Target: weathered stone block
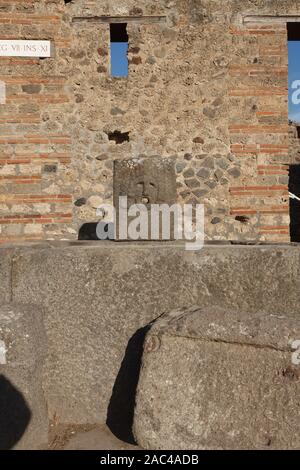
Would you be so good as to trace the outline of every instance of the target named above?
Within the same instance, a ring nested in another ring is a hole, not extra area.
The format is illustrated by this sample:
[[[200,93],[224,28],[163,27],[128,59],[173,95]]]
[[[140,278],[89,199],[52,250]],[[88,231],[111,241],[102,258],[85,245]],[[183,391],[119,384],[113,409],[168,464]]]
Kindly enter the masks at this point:
[[[36,449],[43,445],[47,444],[48,436],[48,414],[42,386],[42,367],[45,359],[47,344],[43,323],[43,314],[40,308],[27,305],[6,304],[0,307],[0,449]]]
[[[300,447],[299,419],[300,367],[292,364],[291,342],[300,338],[300,316],[296,313],[288,315],[279,310],[267,313],[259,310],[253,314],[244,313],[240,310],[225,310],[219,307],[210,307],[205,309],[176,310],[162,317],[152,327],[145,340],[142,369],[137,392],[134,425],[134,432],[139,446],[148,449],[296,449]]]
[[[297,312],[300,300],[300,253],[297,246],[234,246],[221,244],[207,245],[199,252],[186,252],[183,245],[172,243],[149,243],[79,242],[69,246],[65,243],[51,244],[45,242],[35,248],[26,247],[20,248],[14,262],[12,292],[14,301],[28,304],[40,302],[45,308],[45,323],[49,344],[49,351],[44,377],[44,386],[49,409],[49,416],[58,415],[61,422],[74,424],[101,423],[105,422],[112,393],[129,341],[137,331],[162,314],[178,307],[188,307],[196,304],[205,307],[211,305],[212,299],[216,305],[222,305],[230,310],[236,308],[255,314],[263,305],[267,313],[277,311],[292,315]],[[126,373],[123,377],[123,386],[127,387],[128,379]],[[0,248],[1,253],[7,249]]]

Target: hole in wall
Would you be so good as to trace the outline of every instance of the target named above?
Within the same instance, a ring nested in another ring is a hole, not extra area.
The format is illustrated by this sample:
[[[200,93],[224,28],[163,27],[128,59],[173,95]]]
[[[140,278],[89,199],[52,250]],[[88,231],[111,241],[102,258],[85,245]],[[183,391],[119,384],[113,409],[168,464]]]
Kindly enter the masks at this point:
[[[241,223],[245,223],[244,224],[248,222],[249,221],[249,217],[245,216],[244,216],[240,215],[242,216],[237,216],[236,215],[235,220]]]
[[[43,170],[41,170],[45,173],[57,173],[57,165],[55,164],[48,164],[43,166]]]
[[[121,43],[128,43],[127,23],[110,23],[110,38],[111,42]]]
[[[294,22],[290,23],[287,23],[288,39],[288,41],[300,41],[300,22]]]
[[[290,198],[289,208],[290,216],[290,234],[292,242],[300,242],[300,200]],[[289,170],[289,192],[296,196],[296,197],[300,198],[300,165],[290,165]]]
[[[127,23],[110,23],[110,44],[111,66],[111,77],[128,77],[128,44]]]
[[[113,132],[109,132],[107,133],[109,141],[115,141],[116,144],[121,144],[125,142],[129,142],[130,141],[129,132],[122,132],[117,130]]]

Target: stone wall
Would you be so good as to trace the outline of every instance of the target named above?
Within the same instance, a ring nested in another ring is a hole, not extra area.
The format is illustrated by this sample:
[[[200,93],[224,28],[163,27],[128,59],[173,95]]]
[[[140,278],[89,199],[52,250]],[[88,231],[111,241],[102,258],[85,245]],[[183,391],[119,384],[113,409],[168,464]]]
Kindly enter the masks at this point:
[[[220,3],[210,0],[144,0],[137,6],[133,0],[108,1],[16,0],[3,0],[0,4],[0,37],[19,39],[49,39],[55,46],[54,57],[46,59],[18,58],[0,58],[1,76],[7,87],[7,104],[0,106],[0,230],[0,241],[48,238],[53,239],[77,238],[79,228],[84,222],[97,222],[96,207],[103,202],[112,202],[112,180],[113,160],[144,156],[172,157],[176,164],[178,201],[204,203],[206,210],[206,234],[209,239],[289,240],[289,203],[287,191],[289,155],[288,147],[287,92],[287,39],[286,24],[269,18],[262,23],[255,19],[248,22],[248,15],[300,15],[300,6],[295,0],[277,1],[226,0]],[[90,22],[72,20],[89,16],[126,17],[129,40],[129,78],[112,78],[110,73],[109,30],[107,19]],[[116,131],[128,133],[129,141],[118,143],[108,137]],[[148,17],[159,17],[156,23]]]
[[[50,237],[76,236],[76,231],[73,225],[73,180],[71,166],[72,148],[69,121],[71,119],[72,93],[67,80],[66,64],[70,53],[71,39],[64,21],[64,1],[42,1],[27,0],[1,2],[0,15],[0,39],[48,39],[53,42],[55,49],[55,57],[48,59],[24,58],[0,58],[1,75],[0,79],[6,83],[7,100],[5,105],[0,105],[0,123],[1,128],[0,149],[1,175],[0,179],[1,241]]]

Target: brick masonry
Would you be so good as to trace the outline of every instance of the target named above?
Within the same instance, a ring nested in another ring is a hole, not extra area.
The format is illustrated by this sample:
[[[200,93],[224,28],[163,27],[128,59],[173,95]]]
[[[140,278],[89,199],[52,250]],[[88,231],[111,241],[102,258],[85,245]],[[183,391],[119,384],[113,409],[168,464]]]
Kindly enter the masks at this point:
[[[0,39],[44,39],[51,40],[55,48],[55,57],[48,59],[8,57],[0,57],[0,80],[6,83],[7,97],[5,105],[0,105],[0,242],[27,240],[35,240],[43,238],[68,238],[76,235],[76,230],[73,225],[73,199],[71,178],[72,140],[67,122],[59,118],[64,111],[67,120],[72,100],[72,94],[63,64],[70,47],[70,36],[64,22],[65,5],[62,1],[6,0],[0,2]]]
[[[159,156],[172,158],[176,161],[178,201],[205,203],[206,223],[205,231],[208,239],[289,241],[288,165],[295,162],[295,151],[290,152],[287,100],[287,84],[288,66],[286,25],[278,23],[243,23],[245,15],[300,15],[300,5],[295,0],[279,1],[258,0],[254,5],[251,0],[217,2],[210,0],[199,2],[192,0],[141,0],[138,8],[133,0],[110,1],[106,0],[89,1],[77,0],[66,3],[62,0],[0,0],[0,39],[50,39],[54,46],[54,56],[49,59],[0,57],[0,79],[6,83],[7,100],[5,105],[0,105],[0,242],[33,239],[76,239],[81,224],[97,221],[96,208],[99,204],[112,202],[113,160],[118,159]],[[128,22],[129,46],[129,78],[118,79],[110,77],[109,43],[109,25],[102,22],[72,22],[74,17],[105,16],[131,17],[138,20]],[[109,134],[116,131],[129,132],[129,140],[121,144],[109,139]],[[166,20],[158,23],[143,22],[143,16],[163,16]]]
[[[289,200],[288,193],[289,135],[287,93],[288,63],[287,40],[287,28],[285,24],[270,23],[266,25],[256,24],[233,26],[231,32],[235,46],[235,57],[229,68],[230,83],[229,88],[229,96],[232,112],[229,124],[229,131],[232,150],[241,161],[241,175],[238,185],[230,184],[230,213],[243,223],[247,220],[248,227],[252,225],[252,236],[265,240],[272,240],[276,241],[289,239]]]

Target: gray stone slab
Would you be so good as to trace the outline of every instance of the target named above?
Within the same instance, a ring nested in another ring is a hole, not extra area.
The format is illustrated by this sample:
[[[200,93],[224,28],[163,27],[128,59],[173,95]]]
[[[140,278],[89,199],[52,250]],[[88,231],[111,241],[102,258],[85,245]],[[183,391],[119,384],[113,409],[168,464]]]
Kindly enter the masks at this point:
[[[45,359],[47,348],[47,342],[43,322],[43,309],[31,305],[17,304],[8,304],[0,306],[0,449],[36,449],[48,442],[48,413],[42,385],[42,369]]]
[[[132,413],[134,386],[135,377],[130,383],[130,361],[137,376],[142,340],[136,332],[164,313],[178,307],[221,305],[229,309],[236,308],[252,313],[263,309],[267,312],[279,312],[283,314],[297,314],[300,302],[300,250],[294,246],[206,246],[198,252],[187,252],[182,245],[166,243],[126,243],[103,242],[70,246],[61,244],[35,249],[25,248],[19,251],[14,263],[13,295],[15,301],[26,303],[42,303],[46,308],[45,322],[49,343],[49,350],[44,381],[50,416],[58,416],[60,422],[80,424],[105,422],[109,405],[110,411],[125,420],[122,410],[127,409],[127,418]]]
[[[252,313],[215,307],[176,310],[164,316],[155,323],[146,337],[141,371],[136,400],[134,424],[134,434],[140,446],[148,449],[298,449],[300,445],[300,409],[299,404],[300,382],[300,368],[292,362],[292,342],[300,338],[300,318],[297,311],[287,313],[274,308],[273,313],[260,310]]]

